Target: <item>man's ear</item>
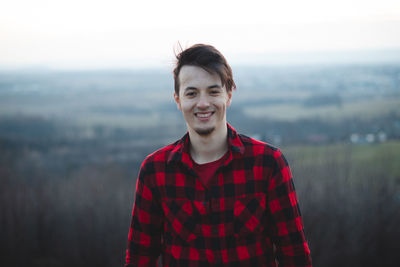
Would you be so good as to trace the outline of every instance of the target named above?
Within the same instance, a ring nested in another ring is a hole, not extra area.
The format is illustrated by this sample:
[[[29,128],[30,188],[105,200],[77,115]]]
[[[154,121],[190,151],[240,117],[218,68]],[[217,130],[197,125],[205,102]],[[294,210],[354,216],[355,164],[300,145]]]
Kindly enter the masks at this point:
[[[176,92],[174,92],[174,99],[177,105],[177,107],[180,111],[181,109],[182,111],[179,97],[180,96],[176,94]]]
[[[231,90],[227,92],[228,97],[227,102],[227,106],[228,108],[231,104],[232,100],[232,90]]]

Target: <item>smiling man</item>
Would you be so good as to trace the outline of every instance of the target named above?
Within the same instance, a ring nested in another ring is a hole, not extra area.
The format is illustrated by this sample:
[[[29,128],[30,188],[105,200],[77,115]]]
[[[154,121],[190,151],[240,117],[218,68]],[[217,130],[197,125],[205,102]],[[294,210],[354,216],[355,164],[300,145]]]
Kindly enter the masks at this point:
[[[197,44],[183,51],[177,57],[177,62],[174,72],[175,90],[174,97],[178,108],[182,113],[189,131],[180,140],[153,153],[144,160],[139,173],[132,219],[128,239],[128,246],[125,266],[156,266],[161,254],[163,266],[311,266],[310,252],[304,235],[303,224],[289,166],[279,149],[270,145],[239,134],[226,122],[226,111],[232,101],[232,91],[236,88],[230,67],[221,53],[210,45]]]

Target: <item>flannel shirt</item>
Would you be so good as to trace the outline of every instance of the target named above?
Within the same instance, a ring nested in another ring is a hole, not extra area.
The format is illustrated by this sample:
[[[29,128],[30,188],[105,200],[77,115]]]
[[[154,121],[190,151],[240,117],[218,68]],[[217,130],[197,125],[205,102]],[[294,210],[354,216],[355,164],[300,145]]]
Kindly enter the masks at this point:
[[[218,169],[207,188],[202,185],[193,169],[193,163],[189,154],[189,137],[188,133],[181,139],[149,155],[142,164],[138,177],[131,224],[128,239],[128,245],[125,267],[140,266],[156,266],[160,254],[162,258],[162,265],[166,267],[181,266],[189,267],[208,266],[311,266],[310,252],[304,234],[302,220],[290,169],[286,160],[280,150],[272,146],[237,133],[228,123],[228,135],[229,153],[225,161]]]

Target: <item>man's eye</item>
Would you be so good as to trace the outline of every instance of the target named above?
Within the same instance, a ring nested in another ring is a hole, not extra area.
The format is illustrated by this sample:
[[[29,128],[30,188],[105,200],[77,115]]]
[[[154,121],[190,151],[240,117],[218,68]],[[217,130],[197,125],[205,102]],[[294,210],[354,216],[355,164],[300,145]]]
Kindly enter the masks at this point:
[[[190,96],[188,97],[193,96],[194,96],[197,94],[194,92],[188,92],[187,91],[186,96]]]
[[[213,95],[219,94],[219,91],[217,90],[212,90],[210,93]]]

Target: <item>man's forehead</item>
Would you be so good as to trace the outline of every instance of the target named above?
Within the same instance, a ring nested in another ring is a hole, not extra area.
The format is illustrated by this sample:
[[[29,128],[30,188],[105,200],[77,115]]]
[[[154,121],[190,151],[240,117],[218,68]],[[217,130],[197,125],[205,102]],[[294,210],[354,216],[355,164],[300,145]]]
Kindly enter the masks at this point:
[[[197,66],[188,65],[184,65],[181,69],[179,73],[179,81],[181,86],[188,83],[204,82],[208,81],[213,83],[215,84],[222,85],[222,83],[218,73],[214,72],[210,73],[211,72],[208,72],[202,68]]]

